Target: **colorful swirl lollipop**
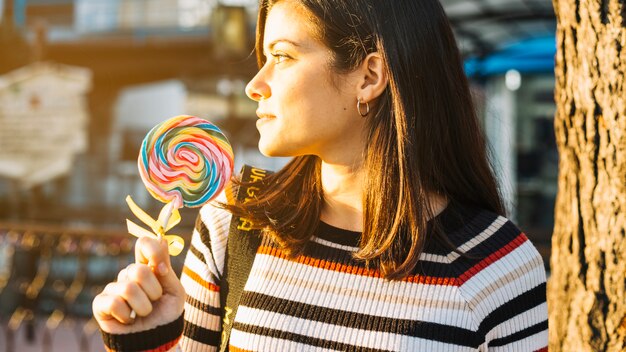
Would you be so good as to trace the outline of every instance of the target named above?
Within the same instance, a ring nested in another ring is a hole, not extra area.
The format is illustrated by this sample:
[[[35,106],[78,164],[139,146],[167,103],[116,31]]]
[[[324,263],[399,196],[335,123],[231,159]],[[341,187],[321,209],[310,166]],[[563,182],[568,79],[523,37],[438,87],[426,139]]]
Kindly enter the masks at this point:
[[[232,175],[234,158],[232,148],[227,139],[218,127],[205,120],[193,116],[181,115],[169,119],[154,127],[143,140],[138,161],[140,176],[149,192],[154,197],[164,203],[172,202],[173,208],[190,207],[198,207],[208,202],[221,192]]]

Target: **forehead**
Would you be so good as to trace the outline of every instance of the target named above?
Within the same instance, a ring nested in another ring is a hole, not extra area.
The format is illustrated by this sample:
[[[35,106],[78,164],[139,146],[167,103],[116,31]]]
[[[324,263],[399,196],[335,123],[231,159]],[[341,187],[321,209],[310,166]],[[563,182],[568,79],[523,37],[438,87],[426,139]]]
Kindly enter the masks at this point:
[[[271,6],[267,15],[264,31],[264,47],[278,40],[287,40],[302,46],[321,43],[318,39],[317,30],[313,16],[304,6],[294,1],[280,1]]]

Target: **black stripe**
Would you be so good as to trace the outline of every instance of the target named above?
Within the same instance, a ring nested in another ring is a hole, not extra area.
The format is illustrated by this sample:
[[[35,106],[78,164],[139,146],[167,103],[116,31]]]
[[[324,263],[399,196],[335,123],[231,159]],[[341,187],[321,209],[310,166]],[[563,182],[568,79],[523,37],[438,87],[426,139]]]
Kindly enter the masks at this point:
[[[483,259],[502,248],[518,237],[521,233],[513,223],[507,221],[493,234],[470,250],[468,254],[472,256],[471,258],[460,256],[450,263],[443,263],[427,261],[419,261],[413,274],[440,278],[458,277]],[[345,250],[325,246],[321,244],[313,242],[309,242],[305,248],[303,255],[312,258],[327,261],[339,263],[365,269],[365,264],[361,261],[354,260],[350,252]],[[495,220],[495,216],[491,221],[487,222],[480,227],[468,232],[464,235],[468,241],[475,237],[477,233],[484,231]]]
[[[519,236],[521,232],[512,222],[507,221],[501,225],[496,232],[491,235],[486,239],[470,250],[467,254],[478,257],[475,261],[479,261],[510,243],[513,240]],[[475,238],[481,232],[487,229],[487,227],[479,229],[472,235],[468,235],[468,240]]]
[[[199,233],[201,241],[210,249],[211,249],[209,231],[202,219],[201,212],[199,212],[196,218],[195,225],[195,230]]]
[[[193,340],[206,345],[215,346],[219,346],[220,342],[221,335],[219,331],[215,331],[203,328],[192,323],[188,321],[184,321],[183,335]]]
[[[336,262],[344,264],[349,265],[364,267],[364,265],[357,261],[353,259],[351,252],[341,249],[326,246],[319,243],[310,241],[306,246],[303,255],[309,257],[322,260]]]
[[[312,346],[329,349],[343,351],[376,352],[385,352],[390,350],[384,350],[368,348],[322,339],[312,337],[295,333],[273,329],[249,325],[236,322],[233,325],[233,329],[239,331],[247,333],[275,338],[282,339]]]
[[[448,264],[456,270],[456,277],[461,275],[487,257],[508,245],[519,236],[520,236],[521,232],[512,222],[507,221],[499,227],[497,231],[465,253],[467,256],[460,255],[452,262]],[[474,239],[480,232],[484,231],[487,227],[478,230],[473,236]],[[468,235],[468,240],[472,239],[471,236]]]
[[[490,227],[498,218],[497,214],[486,211],[478,211],[466,208],[461,211],[462,219],[455,219],[450,213],[446,217],[449,222],[454,222],[459,223],[452,226],[448,223],[443,223],[441,227],[458,229],[444,233],[451,243],[457,248],[471,240],[475,240],[478,235]],[[478,260],[500,248],[514,238],[521,232],[512,222],[505,220],[496,233],[492,234],[487,240],[482,242],[472,249],[471,254],[479,257]],[[430,241],[427,239],[425,244],[424,253],[446,256],[452,252],[447,244],[443,243],[433,236],[434,240]],[[494,240],[500,238],[502,245],[494,244]],[[503,238],[503,234],[508,235]]]
[[[187,295],[186,298],[186,302],[192,306],[200,310],[209,314],[217,316],[221,316],[221,309],[203,303],[195,299],[189,295]]]
[[[199,260],[206,264],[206,260],[203,254],[192,244],[190,244],[189,249]]]
[[[307,320],[342,326],[348,328],[405,335],[464,346],[476,347],[480,344],[481,340],[474,331],[453,326],[430,322],[377,316],[328,308],[282,299],[276,297],[245,291],[242,297],[241,305],[248,307],[287,315]]]
[[[487,227],[497,218],[496,214],[476,208],[465,207],[452,201],[448,206],[436,219],[444,232],[452,244],[457,247],[463,244]],[[446,255],[450,253],[450,249],[448,245],[436,240],[430,241],[427,239],[424,248],[425,252],[440,255]],[[432,231],[431,222],[429,222],[428,232]]]
[[[315,232],[318,237],[331,242],[336,243],[347,246],[357,247],[361,236],[361,232],[357,232],[339,228],[326,223],[322,221],[318,222],[318,227]]]
[[[461,275],[485,258],[501,249],[513,241],[521,233],[513,223],[507,221],[494,233],[467,252],[469,257],[459,256],[451,263],[442,263],[426,261],[420,261],[417,268],[417,272],[423,275],[435,277],[443,277],[442,274],[446,277],[450,276],[457,277]],[[468,232],[467,240],[474,238],[488,227],[477,229],[471,236]]]
[[[452,203],[436,218],[440,223],[442,228],[446,231],[446,235],[455,247],[461,246],[470,240],[474,239],[476,235],[488,228],[498,217],[498,215],[488,211],[465,207],[461,205]],[[321,238],[334,243],[356,247],[358,246],[358,239],[360,233],[334,227],[326,223],[320,222],[316,231],[317,236]],[[451,253],[450,248],[446,245],[437,240],[429,241],[428,239],[425,244],[424,252],[437,255],[447,255]],[[504,224],[501,230],[514,235],[511,239],[517,236],[521,232],[510,221]],[[491,254],[493,246],[488,246],[486,251],[477,247],[473,249],[473,254]],[[315,251],[311,254],[317,258],[319,251]],[[432,238],[432,235],[427,235],[426,238]],[[496,250],[501,247],[497,246]]]
[[[542,322],[515,333],[506,337],[501,338],[492,340],[489,344],[489,347],[503,346],[539,333],[548,330],[548,319]]]
[[[546,284],[545,282],[532,289],[510,300],[490,313],[481,323],[478,330],[481,336],[483,336],[495,327],[504,322],[537,306],[546,302]]]
[[[184,326],[183,314],[175,320],[167,324],[158,326],[150,330],[125,334],[109,334],[101,330],[103,341],[108,348],[114,351],[140,351],[156,349],[164,344],[169,343],[179,338]]]

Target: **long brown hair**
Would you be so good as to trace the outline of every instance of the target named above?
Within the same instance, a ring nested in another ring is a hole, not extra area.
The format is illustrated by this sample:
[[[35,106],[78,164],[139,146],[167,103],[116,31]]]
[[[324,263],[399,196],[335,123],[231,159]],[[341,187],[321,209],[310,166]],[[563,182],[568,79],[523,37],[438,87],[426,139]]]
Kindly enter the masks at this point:
[[[486,153],[485,144],[471,98],[468,82],[462,68],[462,62],[450,25],[442,7],[437,0],[288,0],[302,5],[309,13],[320,40],[333,52],[332,68],[337,72],[348,72],[356,68],[369,53],[376,52],[383,56],[389,81],[386,91],[379,97],[375,114],[368,116],[368,144],[365,151],[366,189],[364,189],[363,226],[360,248],[354,257],[374,264],[386,279],[401,279],[413,273],[425,244],[427,220],[432,217],[428,195],[437,194],[451,201],[492,211],[504,215],[504,209]],[[321,160],[315,156],[297,156],[281,170],[263,180],[263,191],[257,194],[257,198],[244,204],[227,205],[228,209],[249,219],[292,256],[298,256],[313,235],[319,221],[324,196],[321,183]],[[256,50],[259,67],[264,65],[263,34],[268,13],[276,0],[261,0],[257,25]],[[434,231],[435,239],[451,245],[442,231]]]

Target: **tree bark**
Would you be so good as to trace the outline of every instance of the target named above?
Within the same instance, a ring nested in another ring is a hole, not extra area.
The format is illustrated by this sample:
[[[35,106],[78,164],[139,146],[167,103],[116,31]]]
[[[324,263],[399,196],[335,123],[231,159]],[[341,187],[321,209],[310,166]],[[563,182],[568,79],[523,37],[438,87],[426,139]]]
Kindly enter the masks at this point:
[[[626,99],[626,0],[553,0],[557,21],[556,87],[555,94],[556,105],[555,130],[560,159],[554,230],[552,242],[551,273],[548,288],[550,323],[550,349],[554,351],[626,351]]]

